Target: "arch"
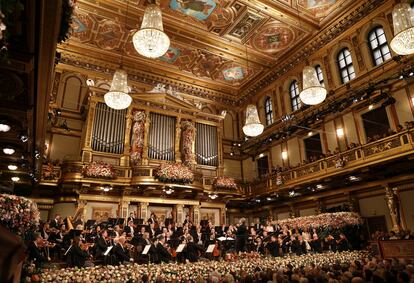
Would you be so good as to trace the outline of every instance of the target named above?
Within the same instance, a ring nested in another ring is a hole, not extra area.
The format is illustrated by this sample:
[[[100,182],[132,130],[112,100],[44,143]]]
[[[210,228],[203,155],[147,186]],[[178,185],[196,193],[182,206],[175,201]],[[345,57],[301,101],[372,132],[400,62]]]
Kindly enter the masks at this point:
[[[356,55],[354,50],[352,47],[352,43],[348,41],[340,41],[332,51],[330,55],[330,62],[331,66],[332,74],[336,86],[341,86],[343,83],[341,79],[340,72],[338,66],[338,55],[341,50],[345,48],[347,48],[351,54],[351,59],[352,57],[353,63],[355,64]],[[355,76],[359,75],[358,74],[357,67],[356,69],[354,64],[354,67]]]
[[[78,111],[81,109],[83,101],[87,91],[86,79],[81,74],[73,73],[68,72],[68,73],[63,74],[61,81],[63,84],[59,91],[57,99],[58,104],[62,109],[66,109],[70,111]]]
[[[234,117],[232,113],[227,112],[227,113],[223,121],[223,132],[224,138],[233,140],[237,139],[235,138],[234,125]]]
[[[208,113],[210,114],[214,114],[214,111],[213,110],[210,106],[206,105],[202,107],[202,112]]]
[[[354,59],[352,56],[350,49],[348,47],[344,47],[338,51],[336,55],[336,62],[338,72],[339,70],[339,75],[342,84],[348,83],[350,81],[356,77],[355,72]]]

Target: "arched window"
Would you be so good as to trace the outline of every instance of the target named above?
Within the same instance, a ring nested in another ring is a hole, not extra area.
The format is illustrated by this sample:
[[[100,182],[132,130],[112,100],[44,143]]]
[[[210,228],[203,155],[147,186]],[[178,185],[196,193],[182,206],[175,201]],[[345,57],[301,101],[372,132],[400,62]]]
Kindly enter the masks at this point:
[[[324,79],[322,69],[320,65],[316,65],[315,68],[317,76],[318,79],[321,85],[324,86]]]
[[[352,60],[351,54],[348,48],[343,48],[338,54],[337,61],[340,73],[342,83],[346,83],[354,78],[355,78],[355,73]]]
[[[295,80],[290,84],[289,89],[292,111],[294,111],[298,110],[301,106],[301,102],[299,96],[299,91],[298,82]]]
[[[269,125],[273,123],[273,116],[272,101],[270,97],[267,97],[265,100],[264,105],[265,113],[266,125]]]
[[[370,31],[368,35],[368,40],[369,42],[374,63],[377,66],[386,61],[392,57],[389,48],[386,37],[384,31],[384,30],[381,26],[377,26]]]

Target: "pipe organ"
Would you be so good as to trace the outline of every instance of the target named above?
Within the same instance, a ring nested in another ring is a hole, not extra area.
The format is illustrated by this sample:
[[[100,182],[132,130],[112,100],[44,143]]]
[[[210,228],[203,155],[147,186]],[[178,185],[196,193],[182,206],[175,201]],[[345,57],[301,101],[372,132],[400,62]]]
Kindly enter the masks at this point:
[[[126,121],[126,116],[127,110],[115,110],[109,107],[104,103],[100,102],[96,104],[95,115],[93,126],[92,137],[92,141],[91,145],[93,150],[102,152],[118,154],[122,154],[124,150],[124,144]]]
[[[150,159],[154,159],[171,161],[175,161],[175,141],[176,119],[175,117],[168,116],[155,113],[150,113],[150,121],[151,121],[149,133],[148,150],[148,156]]]
[[[218,166],[218,146],[217,127],[200,123],[196,123],[196,136],[195,151],[197,164],[213,166]]]

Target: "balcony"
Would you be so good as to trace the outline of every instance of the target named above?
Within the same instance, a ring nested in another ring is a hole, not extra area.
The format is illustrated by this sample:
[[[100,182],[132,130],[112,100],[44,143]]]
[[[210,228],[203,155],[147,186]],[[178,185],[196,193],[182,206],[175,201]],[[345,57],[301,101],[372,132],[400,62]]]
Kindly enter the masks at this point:
[[[305,183],[319,180],[328,177],[348,173],[357,169],[381,163],[385,161],[394,160],[404,156],[414,154],[414,129],[410,129],[396,134],[340,153],[336,155],[325,158],[309,164],[304,165],[278,173],[271,173],[268,177],[243,186],[243,193],[248,197],[253,197],[267,194],[294,187]]]

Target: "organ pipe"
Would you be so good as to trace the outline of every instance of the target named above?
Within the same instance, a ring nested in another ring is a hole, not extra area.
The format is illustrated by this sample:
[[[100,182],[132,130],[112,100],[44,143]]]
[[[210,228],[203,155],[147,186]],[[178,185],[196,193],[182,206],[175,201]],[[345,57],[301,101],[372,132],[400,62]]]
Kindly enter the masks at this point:
[[[175,121],[175,117],[166,116],[154,113],[150,113],[151,123],[150,128],[148,149],[149,151],[149,158],[154,159],[173,161],[174,157]]]
[[[204,124],[200,123],[196,123],[197,134],[196,135],[196,154],[197,164],[213,166],[218,166],[218,148],[217,131],[217,127]]]

